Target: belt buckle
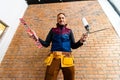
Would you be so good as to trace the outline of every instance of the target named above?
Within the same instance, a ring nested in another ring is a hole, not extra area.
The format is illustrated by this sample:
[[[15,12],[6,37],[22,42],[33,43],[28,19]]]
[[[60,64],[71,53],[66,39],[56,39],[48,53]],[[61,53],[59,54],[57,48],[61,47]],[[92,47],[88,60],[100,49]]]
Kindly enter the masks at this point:
[[[52,53],[56,56],[58,56],[62,55],[62,52],[58,51],[56,51]]]
[[[57,50],[56,55],[62,55],[62,52],[58,51]]]
[[[54,51],[56,52],[53,52],[54,58],[57,59],[61,58],[62,52],[58,51]]]

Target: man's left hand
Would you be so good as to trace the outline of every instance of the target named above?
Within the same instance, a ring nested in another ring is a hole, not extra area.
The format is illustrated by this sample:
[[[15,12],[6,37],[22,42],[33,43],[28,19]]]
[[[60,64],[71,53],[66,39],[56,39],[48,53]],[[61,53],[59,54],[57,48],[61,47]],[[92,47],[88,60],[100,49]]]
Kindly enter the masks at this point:
[[[84,33],[83,33],[81,38],[80,41],[81,43],[85,42],[88,36],[88,34]]]

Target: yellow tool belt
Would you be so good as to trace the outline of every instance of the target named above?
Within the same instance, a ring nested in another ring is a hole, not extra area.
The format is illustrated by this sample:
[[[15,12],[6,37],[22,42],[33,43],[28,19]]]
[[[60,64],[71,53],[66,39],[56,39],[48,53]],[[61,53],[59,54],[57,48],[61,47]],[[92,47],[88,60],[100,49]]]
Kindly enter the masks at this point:
[[[55,52],[51,52],[49,56],[45,59],[45,62],[47,66],[50,66],[54,58],[57,59],[61,59],[61,67],[67,67],[74,66],[74,58],[71,54],[70,52],[65,52],[57,51],[53,51]]]

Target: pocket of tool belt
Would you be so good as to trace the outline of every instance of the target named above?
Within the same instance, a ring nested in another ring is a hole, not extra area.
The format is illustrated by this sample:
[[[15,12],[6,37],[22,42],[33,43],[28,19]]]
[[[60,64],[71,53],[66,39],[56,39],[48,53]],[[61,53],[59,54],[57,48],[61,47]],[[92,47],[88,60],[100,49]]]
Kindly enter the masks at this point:
[[[66,65],[73,65],[74,63],[74,58],[72,57],[65,57],[64,55],[63,60],[63,64]]]
[[[44,61],[44,62],[46,65],[50,65],[53,59],[53,54],[49,54],[51,55],[47,57]]]

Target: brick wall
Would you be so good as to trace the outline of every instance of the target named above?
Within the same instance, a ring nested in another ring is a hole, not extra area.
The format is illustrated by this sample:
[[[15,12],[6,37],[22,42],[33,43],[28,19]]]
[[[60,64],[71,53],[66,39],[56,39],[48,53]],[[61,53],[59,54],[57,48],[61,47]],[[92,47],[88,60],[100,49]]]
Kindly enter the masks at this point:
[[[91,34],[90,34],[88,39],[87,40],[86,44],[79,48],[75,50],[73,50],[73,53],[75,57],[75,70],[76,68],[75,76],[76,80],[119,80],[120,78],[120,39],[114,30],[108,19],[102,10],[98,2],[96,1],[86,1],[80,2],[75,1],[77,2],[56,3],[50,4],[46,4],[30,5],[25,13],[24,18],[30,25],[32,29],[36,31],[36,32],[40,38],[45,39],[47,34],[52,27],[55,27],[56,21],[56,16],[59,12],[63,12],[67,14],[67,17],[68,27],[72,29],[75,37],[76,42],[77,41],[85,30],[81,21],[81,17],[86,17],[91,27],[91,31],[95,31],[101,29],[108,28],[110,28],[105,30]],[[46,67],[43,61],[50,51],[50,47],[46,48],[42,47],[44,48],[39,49],[34,45],[33,41],[29,38],[25,32],[22,24],[20,24],[9,47],[3,60],[0,67],[0,80],[44,80],[44,75]],[[63,80],[61,70],[58,76],[58,80]]]

